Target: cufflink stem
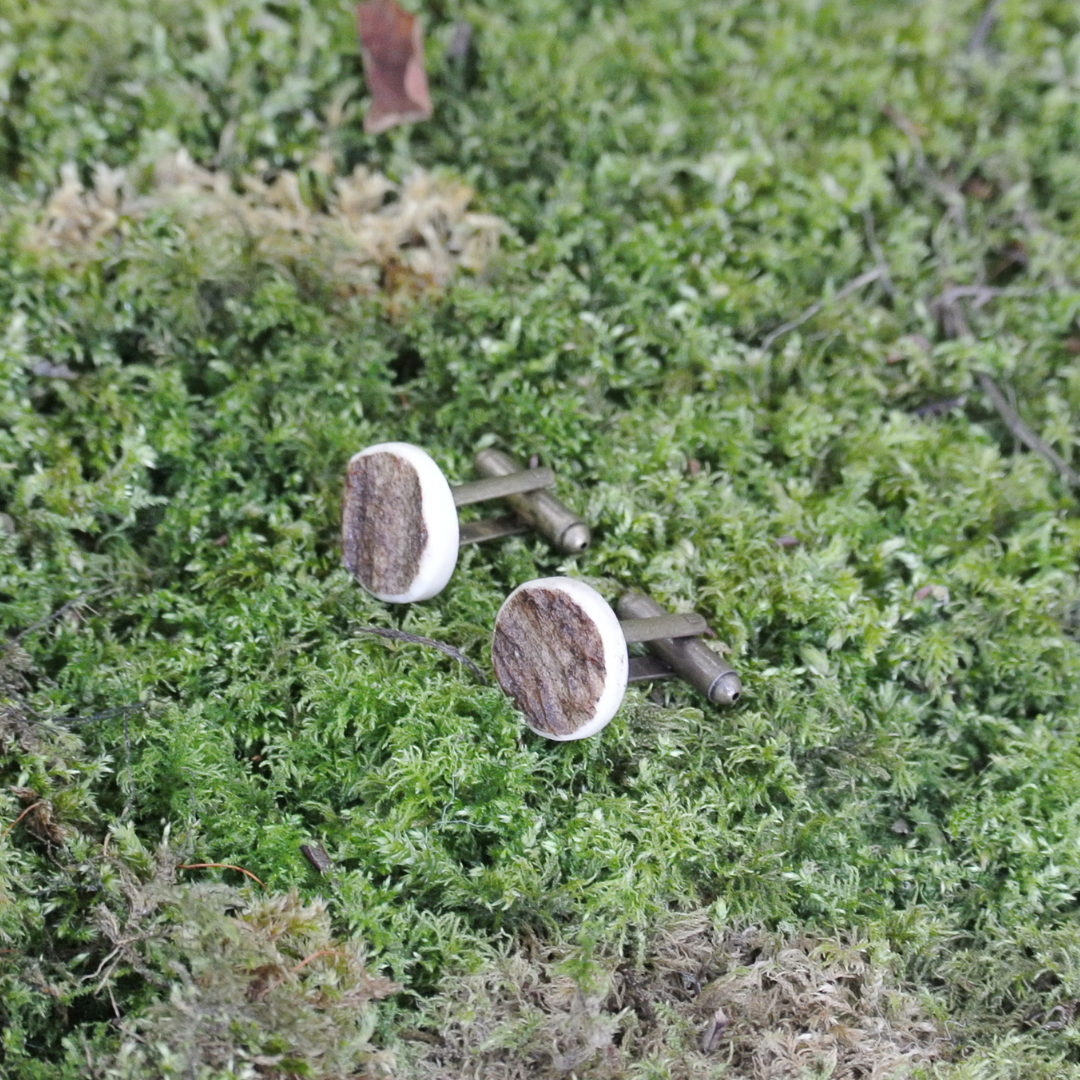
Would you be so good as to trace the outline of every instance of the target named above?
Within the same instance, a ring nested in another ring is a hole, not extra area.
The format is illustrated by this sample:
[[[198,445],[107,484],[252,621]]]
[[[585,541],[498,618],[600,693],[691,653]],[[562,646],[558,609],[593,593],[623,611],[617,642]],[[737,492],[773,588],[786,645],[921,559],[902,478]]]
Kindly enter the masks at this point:
[[[511,536],[527,535],[531,530],[529,526],[514,515],[505,515],[500,517],[480,520],[461,524],[459,528],[459,546],[463,546]]]
[[[631,658],[629,681],[646,681],[650,679],[677,676],[688,682],[716,704],[733,704],[741,696],[742,686],[739,676],[719,655],[698,639],[707,628],[704,619],[693,613],[683,616],[671,616],[655,601],[640,593],[628,592],[619,599],[616,608],[627,642],[644,642],[653,657]],[[684,633],[677,633],[678,627],[672,620],[683,620]],[[650,625],[663,632],[657,635],[650,630]],[[700,629],[691,629],[691,625],[699,625]]]
[[[549,468],[537,468],[489,477],[450,488],[456,507],[533,492],[552,486],[555,481],[555,473]]]
[[[491,448],[479,451],[474,461],[475,470],[486,478],[508,479],[543,472],[551,476],[549,483],[531,488],[520,488],[499,496],[484,496],[504,498],[518,518],[544,537],[554,546],[565,553],[576,554],[586,550],[591,540],[591,533],[587,524],[549,491],[543,489],[553,484],[554,476],[549,469],[523,470],[516,460],[502,451]],[[487,483],[486,479],[475,484]]]
[[[677,614],[662,613],[658,615],[620,620],[620,625],[627,644],[648,642],[663,638],[684,638],[701,636],[709,630],[704,618],[697,613]]]
[[[655,680],[677,677],[676,671],[660,658],[655,656],[647,655],[631,657],[629,663],[628,683],[657,681]]]

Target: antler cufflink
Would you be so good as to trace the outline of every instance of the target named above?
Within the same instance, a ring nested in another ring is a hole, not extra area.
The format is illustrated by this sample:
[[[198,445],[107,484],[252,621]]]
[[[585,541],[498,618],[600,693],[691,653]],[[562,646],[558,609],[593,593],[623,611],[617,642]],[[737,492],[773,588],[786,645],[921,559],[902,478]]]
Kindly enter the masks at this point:
[[[379,599],[390,603],[405,603],[433,598],[445,587],[456,565],[460,545],[537,531],[563,552],[578,553],[588,546],[591,532],[585,523],[546,489],[554,485],[555,475],[549,468],[521,469],[509,455],[492,449],[479,452],[474,465],[484,478],[452,488],[434,460],[422,448],[403,442],[386,442],[369,447],[355,455],[348,464],[342,508],[343,562],[362,586]],[[459,525],[457,507],[497,499],[505,499],[515,514]]]
[[[619,616],[591,586],[574,579],[554,577],[532,581],[516,588],[504,602],[496,618],[492,647],[492,662],[498,682],[524,715],[528,726],[538,734],[557,741],[581,739],[597,733],[612,719],[621,704],[628,682],[680,676],[717,704],[733,704],[742,693],[741,680],[731,667],[697,638],[709,629],[700,614],[670,614],[645,595],[629,592],[618,603]],[[629,658],[627,645],[643,641],[653,656]]]

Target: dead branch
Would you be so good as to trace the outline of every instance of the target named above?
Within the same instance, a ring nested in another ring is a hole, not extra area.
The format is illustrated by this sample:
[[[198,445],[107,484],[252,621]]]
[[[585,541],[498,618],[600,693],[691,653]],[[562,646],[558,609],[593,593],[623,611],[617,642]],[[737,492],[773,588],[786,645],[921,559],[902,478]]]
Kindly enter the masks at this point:
[[[980,285],[966,285],[962,286],[948,286],[936,297],[930,301],[931,309],[948,304],[952,304],[961,299],[971,299],[977,310],[993,299],[1000,298],[1023,298],[1041,295],[1049,291],[1047,286],[1028,288],[1005,288]]]
[[[392,640],[399,640],[409,643],[422,645],[436,649],[467,667],[482,685],[488,685],[487,679],[477,665],[463,653],[454,647],[440,641],[398,630],[388,628],[372,627],[358,627],[354,632],[371,634]]]
[[[8,648],[20,642],[24,637],[46,626],[65,615],[69,611],[81,604],[100,590],[91,590],[80,594],[65,603],[45,617],[19,631],[7,644]]]
[[[346,958],[347,954],[340,949],[330,948],[322,948],[306,957],[290,969],[294,975],[308,964],[318,958],[326,956],[333,956],[339,958]]]
[[[1051,447],[1033,432],[1022,420],[989,375],[980,371],[976,376],[980,386],[1012,434],[1031,450],[1041,456],[1066,480],[1075,488],[1080,489],[1080,475]]]
[[[864,208],[863,215],[867,244],[876,264],[882,272],[880,280],[882,288],[891,303],[895,298],[895,290],[884,254],[877,239],[873,214],[869,206]]]
[[[113,707],[93,714],[69,716],[41,717],[39,719],[57,723],[72,725],[80,725],[118,717],[127,717],[133,714],[144,711],[148,706],[144,703],[136,703],[129,705]]]
[[[964,407],[966,403],[966,394],[953,397],[926,402],[909,410],[912,415],[920,417],[937,417],[945,415],[955,409]]]
[[[778,326],[763,338],[761,349],[766,350],[780,337],[801,325],[816,315],[829,303],[839,301],[862,288],[885,277],[888,272],[881,264],[851,280],[830,297],[815,302],[795,318]]]
[[[997,11],[999,0],[988,0],[965,48],[966,53],[975,54],[984,50],[990,33],[997,19]]]
[[[925,169],[927,165],[921,139],[926,129],[921,129],[909,118],[887,103],[881,106],[881,113],[909,139],[916,162],[917,167],[921,170]]]
[[[180,864],[175,868],[179,870],[187,870],[207,868],[221,868],[235,870],[248,877],[257,883],[266,891],[267,887],[264,882],[251,872],[237,865],[220,863],[198,863],[194,864]]]
[[[1021,289],[997,288],[981,285],[948,286],[928,303],[930,310],[938,316],[944,335],[953,339],[971,334],[960,300],[971,300],[976,310],[993,299],[1004,297],[1032,297],[1048,292],[1050,286]],[[1075,489],[1080,489],[1080,475],[1050,446],[1028,427],[989,375],[984,372],[976,372],[976,378],[981,388],[1015,439],[1042,457]]]
[[[26,816],[43,805],[43,801],[38,801],[25,808],[6,829],[0,838],[2,842]]]
[[[957,186],[948,182],[938,175],[928,164],[922,142],[922,136],[926,132],[892,106],[887,103],[881,107],[882,114],[907,137],[911,146],[916,168],[924,182],[935,192],[948,208],[946,216],[954,218],[962,233],[967,235],[966,211],[965,197]]]
[[[954,339],[968,335],[970,331],[965,313],[959,301],[970,300],[974,309],[979,310],[993,299],[1004,298],[1021,298],[1038,296],[1048,291],[1049,285],[1032,288],[1004,288],[973,284],[972,285],[948,286],[928,302],[928,308],[937,318],[946,337]]]
[[[131,759],[131,744],[129,726],[129,714],[125,712],[123,716],[123,737],[125,749],[125,762],[128,791],[126,800],[119,819],[122,823],[133,807],[135,799],[135,790]]]

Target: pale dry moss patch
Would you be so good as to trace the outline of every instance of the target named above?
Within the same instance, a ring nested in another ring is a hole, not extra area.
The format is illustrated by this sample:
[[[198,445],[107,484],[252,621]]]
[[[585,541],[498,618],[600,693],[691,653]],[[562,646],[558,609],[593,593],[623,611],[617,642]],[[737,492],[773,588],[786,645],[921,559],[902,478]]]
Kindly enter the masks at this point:
[[[371,968],[363,941],[335,933],[327,900],[229,887],[206,875],[216,867],[189,866],[190,841],[173,842],[168,828],[154,851],[144,845],[131,825],[118,822],[102,833],[77,777],[104,764],[89,760],[79,737],[35,713],[25,700],[33,663],[15,642],[0,648],[0,754],[19,761],[38,786],[0,788],[6,827],[0,824],[0,944],[9,945],[18,903],[31,893],[52,901],[42,914],[45,933],[32,949],[0,948],[0,1002],[30,990],[61,1014],[76,1003],[107,1002],[116,1036],[106,1051],[83,1035],[70,1043],[83,1059],[80,1074],[91,1080],[161,1080],[176,1076],[246,1080],[376,1080],[393,1074],[394,1056],[375,1044],[375,1003],[397,992],[401,986]],[[68,906],[77,893],[83,920],[77,954],[65,953],[56,910]],[[137,983],[144,1007],[126,1013],[117,1002]]]
[[[48,198],[28,230],[29,247],[76,260],[90,256],[105,242],[121,240],[126,224],[164,210],[175,213],[192,232],[225,231],[255,244],[262,256],[273,260],[292,259],[317,260],[339,290],[362,293],[403,288],[413,291],[444,288],[458,269],[480,274],[496,252],[505,225],[499,217],[468,210],[475,193],[466,184],[419,169],[399,185],[382,174],[358,165],[349,176],[329,176],[330,164],[317,158],[312,171],[330,181],[326,204],[315,209],[303,193],[300,173],[282,169],[270,182],[257,175],[243,175],[237,191],[228,172],[202,167],[183,149],[158,159],[148,191],[136,192],[125,170],[95,165],[91,187],[84,186],[73,163],[62,167],[60,185]]]
[[[131,894],[132,912],[144,923],[158,904],[170,905],[176,922],[164,940],[164,957],[176,978],[165,997],[139,1018],[125,1022],[119,1053],[98,1071],[98,1080],[141,1080],[178,1075],[260,1077],[266,1080],[369,1078],[392,1075],[394,1058],[371,1044],[376,1019],[369,1005],[399,989],[396,984],[367,970],[361,944],[334,938],[325,902],[316,899],[305,905],[294,892],[249,900],[227,888],[202,886],[152,895],[144,885]],[[116,924],[101,927],[110,941],[126,942],[139,937],[136,931],[121,928]],[[139,971],[138,962],[128,958],[129,967]]]
[[[941,1027],[900,984],[888,961],[866,943],[846,943],[810,938],[785,939],[754,928],[720,933],[705,913],[685,918],[654,939],[641,963],[594,962],[584,978],[567,949],[512,955],[480,973],[450,980],[427,1014],[425,1026],[411,1033],[410,1075],[429,1080],[481,1077],[485,1080],[519,1080],[577,1075],[603,1080],[634,1076],[647,1062],[675,1080],[697,1080],[720,1076],[753,1080],[788,1080],[812,1076],[841,1080],[880,1080],[906,1077],[948,1058],[951,1046]]]

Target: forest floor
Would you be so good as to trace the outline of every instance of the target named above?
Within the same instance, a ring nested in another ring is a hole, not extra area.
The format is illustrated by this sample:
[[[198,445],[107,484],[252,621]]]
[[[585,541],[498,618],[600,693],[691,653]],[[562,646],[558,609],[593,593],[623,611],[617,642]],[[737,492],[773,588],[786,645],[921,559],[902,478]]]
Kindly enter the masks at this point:
[[[434,118],[372,137],[362,132],[366,96],[351,4],[304,0],[0,0],[0,1053],[4,1077],[476,1077],[1080,1079],[1080,494],[1069,475],[1080,458],[1080,11],[1059,0],[876,2],[869,0],[433,0],[422,9]],[[453,645],[487,673],[494,613],[516,584],[558,572],[588,580],[609,600],[629,586],[706,617],[746,687],[736,707],[716,709],[681,682],[636,686],[602,734],[569,744],[533,737],[500,689],[441,652],[360,632],[364,626],[400,629]],[[339,511],[345,462],[361,447],[389,439],[425,446],[455,484],[471,479],[475,451],[491,444],[555,468],[559,495],[594,525],[590,550],[569,558],[528,537],[464,549],[451,585],[431,602],[393,608],[372,599],[341,566]],[[459,20],[473,27],[471,52],[447,55]]]

